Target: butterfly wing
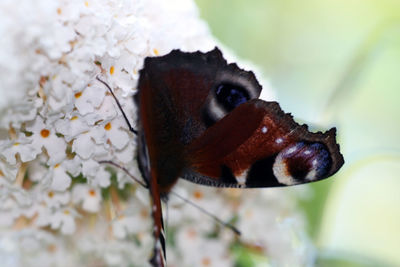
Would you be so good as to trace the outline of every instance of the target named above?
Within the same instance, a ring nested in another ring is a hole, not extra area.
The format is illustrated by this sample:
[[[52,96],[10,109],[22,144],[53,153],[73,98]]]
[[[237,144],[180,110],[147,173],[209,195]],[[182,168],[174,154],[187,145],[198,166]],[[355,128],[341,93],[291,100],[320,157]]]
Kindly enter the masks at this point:
[[[151,264],[156,267],[165,265],[165,241],[163,233],[162,212],[160,197],[166,195],[179,177],[187,163],[185,151],[187,146],[194,140],[202,135],[207,128],[214,124],[234,108],[236,104],[258,97],[262,90],[253,73],[241,70],[234,64],[229,64],[224,60],[220,51],[217,48],[207,53],[186,53],[176,50],[163,57],[146,58],[143,69],[141,70],[137,94],[135,100],[138,107],[138,164],[142,174],[149,186],[152,203],[152,215],[154,223],[154,228],[153,232],[155,243]],[[236,97],[222,105],[218,103],[231,90],[236,91]],[[219,92],[216,98],[210,88],[214,88]]]
[[[243,71],[235,64],[228,64],[219,50],[217,48],[207,53],[196,52],[192,53],[186,53],[176,50],[167,55],[160,57],[146,58],[143,68],[140,73],[138,92],[135,99],[139,108],[139,118],[138,122],[139,130],[139,166],[146,164],[145,146],[147,148],[149,161],[152,169],[156,171],[161,193],[167,193],[174,184],[188,163],[185,152],[188,145],[203,134],[206,129],[213,125],[236,107],[240,103],[260,97],[261,88],[252,72]],[[224,101],[228,95],[231,101]]]
[[[343,159],[335,140],[335,131],[331,130],[326,133],[310,133],[305,125],[301,126],[294,122],[293,118],[282,111],[277,103],[258,100],[261,88],[253,73],[242,70],[235,64],[228,64],[217,48],[207,53],[186,53],[176,50],[165,56],[146,59],[144,68],[140,74],[138,101],[140,117],[139,123],[145,135],[144,143],[147,147],[151,166],[156,171],[161,193],[168,193],[179,176],[197,183],[218,186],[241,187],[261,187],[290,185],[318,180],[331,176],[343,165]],[[142,157],[139,150],[139,164]]]
[[[153,206],[152,215],[154,222],[154,237],[156,241],[152,261],[153,266],[165,266],[165,240],[163,234],[162,211],[160,196],[167,194],[180,176],[200,184],[229,187],[264,187],[290,185],[323,179],[335,173],[343,165],[343,159],[335,140],[335,129],[330,130],[326,133],[312,133],[307,130],[307,126],[301,126],[295,123],[290,115],[283,113],[277,103],[258,100],[261,89],[253,73],[239,69],[236,64],[227,64],[218,48],[208,53],[186,53],[176,50],[163,57],[146,58],[139,80],[138,93],[135,97],[138,108],[138,161],[139,167],[149,187]]]
[[[254,99],[240,105],[225,117],[209,128],[188,146],[186,152],[191,161],[183,173],[183,178],[202,184],[225,187],[270,187],[291,185],[311,182],[326,178],[334,174],[344,163],[343,159],[335,140],[335,128],[325,133],[313,133],[308,131],[307,126],[297,124],[289,114],[285,114],[276,102],[267,102],[258,99]]]

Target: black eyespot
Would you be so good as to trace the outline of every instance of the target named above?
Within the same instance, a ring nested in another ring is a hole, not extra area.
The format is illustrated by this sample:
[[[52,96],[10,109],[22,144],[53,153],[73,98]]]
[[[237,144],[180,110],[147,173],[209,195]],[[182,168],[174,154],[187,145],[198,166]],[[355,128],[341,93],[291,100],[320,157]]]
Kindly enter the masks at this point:
[[[250,99],[250,97],[246,89],[240,86],[228,83],[222,83],[216,87],[216,91],[215,92],[217,101],[222,105],[224,109],[228,111],[232,111],[234,108],[243,103],[244,103]]]
[[[300,181],[304,180],[306,176],[311,172],[309,171],[315,170],[315,179],[319,179],[326,176],[330,169],[332,162],[328,150],[324,144],[318,143],[309,143],[299,142],[294,146],[286,149],[286,153],[283,156],[287,165],[289,174],[295,179]]]

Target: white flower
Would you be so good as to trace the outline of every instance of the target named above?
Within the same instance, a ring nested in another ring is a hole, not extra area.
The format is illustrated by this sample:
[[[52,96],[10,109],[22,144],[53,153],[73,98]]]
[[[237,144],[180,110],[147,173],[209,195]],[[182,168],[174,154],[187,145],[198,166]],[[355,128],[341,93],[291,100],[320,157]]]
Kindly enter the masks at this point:
[[[66,160],[65,159],[61,165],[65,170],[67,172],[73,176],[75,177],[79,175],[82,171],[82,159],[78,156],[76,156],[71,159]]]
[[[310,259],[304,251],[313,252],[309,241],[300,229],[304,228],[300,215],[293,212],[292,200],[287,198],[289,194],[282,194],[282,189],[277,190],[261,191],[256,194],[246,192],[242,193],[242,204],[239,208],[239,218],[238,227],[242,233],[241,240],[246,243],[255,244],[262,249],[272,263],[287,266],[291,266],[294,264],[307,265]],[[265,208],[264,203],[267,203],[268,209]]]
[[[51,190],[60,191],[64,191],[70,187],[71,183],[71,179],[70,175],[77,176],[80,172],[80,161],[77,161],[77,159],[65,160],[60,164],[56,164],[53,166],[45,167],[45,161],[41,158],[31,163],[29,167],[29,178],[31,181],[38,182],[43,186],[42,189],[46,189],[50,188]]]
[[[114,98],[106,93],[106,94],[101,103],[96,109],[91,112],[84,115],[84,118],[89,125],[93,125],[99,122],[109,121],[115,118],[119,112],[118,109],[117,105]],[[105,88],[103,84],[102,83],[101,85],[95,85],[97,86],[101,86],[104,90]],[[95,83],[100,83],[96,80],[92,81]],[[131,105],[134,103],[130,103]]]
[[[95,144],[92,138],[91,133],[93,131],[89,131],[82,134],[77,137],[74,141],[72,147],[72,151],[77,153],[82,159],[89,159],[93,154],[93,148]]]
[[[116,148],[117,149],[122,149],[126,146],[130,139],[128,134],[126,130],[122,130],[123,125],[124,126],[126,127],[126,123],[123,119],[123,118],[119,117],[119,120],[115,120],[104,125],[105,134],[107,138]]]
[[[93,188],[83,184],[79,184],[74,187],[72,193],[72,198],[75,204],[76,203],[82,203],[82,208],[86,211],[94,213],[99,211],[101,202],[101,195],[99,190],[95,188]]]
[[[72,234],[74,233],[76,228],[75,219],[75,212],[69,209],[62,209],[57,211],[52,215],[51,222],[51,228],[54,229],[60,229],[62,234]]]
[[[43,203],[38,205],[34,206],[32,210],[29,210],[26,214],[26,216],[31,217],[35,217],[34,224],[40,227],[50,226],[52,229],[57,230],[59,229],[62,234],[73,234],[76,228],[75,217],[77,217],[76,211],[70,208],[60,207],[59,203],[56,204],[51,202],[52,206],[48,206]]]
[[[80,134],[84,133],[90,129],[90,127],[85,120],[81,117],[79,113],[73,112],[72,111],[71,115],[66,118],[58,120],[55,123],[55,127],[57,131],[58,132],[64,135],[65,140],[68,142],[70,141]]]
[[[7,180],[3,179],[0,179],[0,226],[11,226],[16,219],[21,215],[23,211],[22,209],[28,207],[32,204],[32,200],[29,194],[22,189],[16,186],[8,184]]]
[[[114,149],[116,150],[112,150],[115,157],[117,161],[122,163],[122,165],[128,165],[126,164],[132,165],[137,163],[135,162],[132,163],[132,159],[136,153],[135,149],[136,149],[134,142],[133,143],[133,140],[129,142],[126,147],[120,150]]]
[[[100,167],[100,164],[96,161],[92,159],[90,159],[88,160],[82,161],[82,174],[86,177],[95,177]]]
[[[45,192],[41,192],[41,196],[42,196],[45,203],[48,207],[53,208],[59,208],[68,204],[70,200],[70,193],[69,191],[63,192],[59,192],[51,191],[52,190]]]
[[[18,154],[22,162],[27,162],[33,160],[39,153],[38,149],[31,143],[32,141],[27,138],[23,137],[20,138],[14,141],[9,141],[5,142],[1,145],[1,149],[2,151],[0,153],[4,156],[8,163],[12,165],[16,165],[17,161],[16,157]]]
[[[116,238],[122,239],[126,238],[130,234],[138,234],[142,235],[145,233],[151,233],[152,223],[150,216],[150,208],[148,204],[148,201],[144,202],[138,199],[134,201],[130,201],[126,207],[124,212],[116,217],[111,223],[113,233]]]
[[[103,101],[107,89],[102,85],[101,85],[96,81],[93,85],[89,84],[86,88],[79,92],[76,92],[74,96],[75,96],[75,106],[80,114],[84,116],[95,111],[95,109],[99,107]]]
[[[71,179],[69,175],[67,174],[65,169],[62,165],[58,164],[57,164],[53,166],[55,167],[50,167],[51,171],[49,172],[52,180],[50,186],[53,190],[58,191],[65,191],[71,184]]]
[[[119,216],[113,221],[112,226],[113,233],[116,238],[122,239],[126,237],[129,233],[132,233],[137,231],[136,227],[138,226],[138,219],[134,216],[127,217],[122,215],[120,216]]]
[[[95,187],[96,186],[104,188],[110,186],[111,182],[110,177],[111,179],[111,175],[109,171],[105,170],[105,168],[103,167],[101,167],[92,181],[92,183]]]
[[[13,182],[15,179],[17,175],[18,170],[20,166],[20,164],[11,165],[7,163],[7,162],[0,158],[0,179],[4,178],[11,182]],[[1,150],[1,146],[0,144],[0,148]]]
[[[181,255],[180,263],[179,266],[216,266],[233,266],[233,259],[229,252],[229,246],[220,239],[210,239],[205,237],[206,233],[201,229],[203,225],[196,224],[189,226],[183,226],[179,228],[176,237],[176,242],[178,245],[178,249],[177,253]]]
[[[71,178],[67,172],[65,165],[69,166],[68,165],[69,161],[65,161],[60,164],[56,164],[47,168],[39,161],[32,165],[33,168],[30,168],[31,174],[32,175],[30,179],[33,181],[37,181],[41,184],[43,189],[49,189],[56,191],[64,191],[70,187],[71,183]]]
[[[11,198],[14,203],[21,207],[23,207],[31,205],[33,200],[32,200],[30,192],[25,190],[19,186],[14,184],[10,184],[7,180],[3,179],[0,179],[0,188],[1,192],[0,197],[4,202],[7,198]],[[4,204],[2,201],[0,204]]]
[[[49,159],[47,163],[50,165],[54,165],[59,163],[64,160],[66,156],[65,152],[66,148],[66,143],[64,139],[57,136],[55,130],[54,126],[45,124],[43,119],[38,115],[35,120],[27,124],[26,129],[33,134],[27,139],[33,140],[31,144],[37,151],[41,151],[42,147],[46,149]]]

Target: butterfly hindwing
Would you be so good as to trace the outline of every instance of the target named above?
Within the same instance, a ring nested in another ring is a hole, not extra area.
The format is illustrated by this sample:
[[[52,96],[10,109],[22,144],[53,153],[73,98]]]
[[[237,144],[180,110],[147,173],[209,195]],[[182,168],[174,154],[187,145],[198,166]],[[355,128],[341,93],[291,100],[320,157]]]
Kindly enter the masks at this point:
[[[258,99],[254,99],[240,105],[225,117],[206,130],[201,137],[193,141],[186,151],[190,155],[191,161],[190,166],[185,169],[183,177],[198,183],[225,187],[269,187],[291,185],[305,183],[323,179],[328,177],[335,173],[343,164],[343,159],[335,140],[335,128],[325,133],[312,133],[308,131],[307,126],[297,124],[290,115],[284,113],[276,102],[267,102]]]

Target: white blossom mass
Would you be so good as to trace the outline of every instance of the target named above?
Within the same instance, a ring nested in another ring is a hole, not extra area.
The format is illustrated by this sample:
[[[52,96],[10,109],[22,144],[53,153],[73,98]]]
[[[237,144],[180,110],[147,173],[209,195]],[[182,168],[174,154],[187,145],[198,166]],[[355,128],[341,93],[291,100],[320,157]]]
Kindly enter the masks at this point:
[[[194,2],[187,0],[131,0],[127,1],[111,0],[60,0],[22,1],[1,0],[0,5],[0,259],[3,266],[147,266],[153,243],[151,232],[152,225],[148,193],[120,170],[97,163],[101,160],[110,160],[128,169],[134,176],[139,177],[135,156],[135,136],[131,134],[114,100],[105,87],[95,79],[98,75],[112,87],[131,123],[137,121],[133,98],[144,57],[162,55],[178,48],[185,51],[210,50],[217,44],[205,23],[200,19]],[[270,266],[309,266],[313,260],[313,249],[306,235],[302,215],[296,208],[295,193],[278,190],[242,190],[209,188],[182,181],[177,185],[176,191],[222,219],[234,223],[243,233],[239,238],[193,207],[171,196],[166,216],[168,266],[233,266],[237,256],[234,247],[239,246],[258,255],[263,255]],[[272,95],[271,89],[264,83],[264,91]]]

